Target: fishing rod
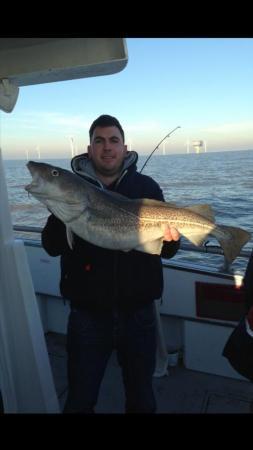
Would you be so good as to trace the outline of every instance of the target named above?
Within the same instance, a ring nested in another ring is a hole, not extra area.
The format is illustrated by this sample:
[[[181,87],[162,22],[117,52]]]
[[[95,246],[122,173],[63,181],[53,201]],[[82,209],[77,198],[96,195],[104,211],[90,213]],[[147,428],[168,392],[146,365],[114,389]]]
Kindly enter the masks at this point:
[[[144,168],[151,157],[156,150],[160,145],[166,138],[170,137],[170,135],[177,129],[182,127],[180,126],[178,126],[175,128],[161,140],[155,148],[151,153],[149,157],[148,157],[140,171],[140,174]]]

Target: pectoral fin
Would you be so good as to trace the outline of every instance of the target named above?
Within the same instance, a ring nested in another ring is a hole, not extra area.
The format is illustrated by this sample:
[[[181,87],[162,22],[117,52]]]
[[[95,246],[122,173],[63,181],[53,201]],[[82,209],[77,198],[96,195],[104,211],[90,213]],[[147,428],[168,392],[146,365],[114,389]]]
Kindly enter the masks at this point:
[[[73,245],[74,239],[73,234],[71,230],[67,225],[66,227],[66,233],[67,241],[71,250],[73,250]]]

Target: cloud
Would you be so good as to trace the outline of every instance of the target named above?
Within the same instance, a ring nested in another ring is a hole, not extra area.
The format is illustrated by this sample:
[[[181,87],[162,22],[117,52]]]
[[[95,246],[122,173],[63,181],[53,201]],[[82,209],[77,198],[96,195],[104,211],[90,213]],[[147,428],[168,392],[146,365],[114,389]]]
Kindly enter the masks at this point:
[[[163,128],[159,122],[152,120],[154,121],[144,121],[132,123],[126,123],[124,126],[125,130],[127,133],[132,132],[148,132],[152,131],[161,130],[161,128]]]
[[[88,130],[94,118],[86,115],[75,114],[77,115],[48,111],[39,111],[28,110],[17,113],[14,112],[11,117],[4,117],[3,124],[6,130],[21,128],[23,131],[28,129],[31,130],[38,130],[42,132],[47,131],[53,131],[62,132],[62,130],[67,133],[82,133]],[[154,132],[165,133],[168,131],[164,128],[164,124],[156,120],[141,120],[143,121],[127,122],[123,124],[126,134],[137,134],[145,132],[145,134]]]
[[[88,120],[86,116],[80,115],[71,115],[63,114],[58,112],[38,111],[25,111],[21,114],[11,116],[11,120],[4,120],[4,125],[8,128],[13,126],[18,127],[25,129],[37,129],[41,131],[47,129],[56,129],[60,131],[64,126],[65,131],[80,132],[89,128],[90,124],[90,120]]]
[[[228,134],[229,133],[235,133],[249,131],[252,133],[253,127],[253,120],[248,120],[250,121],[238,122],[233,122],[214,125],[212,125],[202,129],[203,132],[222,134],[224,133]]]

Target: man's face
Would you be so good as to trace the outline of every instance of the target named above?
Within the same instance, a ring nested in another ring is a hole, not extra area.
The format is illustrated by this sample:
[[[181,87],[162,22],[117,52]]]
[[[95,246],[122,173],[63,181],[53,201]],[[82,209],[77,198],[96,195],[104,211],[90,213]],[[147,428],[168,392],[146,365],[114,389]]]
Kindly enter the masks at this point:
[[[94,131],[92,136],[90,145],[88,147],[88,153],[89,157],[92,161],[97,172],[102,174],[105,176],[112,176],[117,174],[120,172],[125,156],[127,152],[127,146],[123,144],[123,139],[119,130],[116,126],[112,126],[108,127],[96,127]]]

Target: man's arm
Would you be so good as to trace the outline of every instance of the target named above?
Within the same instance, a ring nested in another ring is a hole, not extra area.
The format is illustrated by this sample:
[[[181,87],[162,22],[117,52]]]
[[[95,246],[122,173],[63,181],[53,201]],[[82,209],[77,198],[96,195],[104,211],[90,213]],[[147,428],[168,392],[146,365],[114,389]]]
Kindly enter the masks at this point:
[[[65,224],[62,222],[52,214],[48,218],[47,222],[42,232],[41,239],[42,237],[42,246],[50,256],[57,256],[69,250],[69,246],[67,241]]]

